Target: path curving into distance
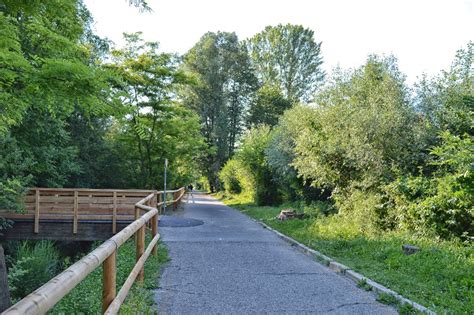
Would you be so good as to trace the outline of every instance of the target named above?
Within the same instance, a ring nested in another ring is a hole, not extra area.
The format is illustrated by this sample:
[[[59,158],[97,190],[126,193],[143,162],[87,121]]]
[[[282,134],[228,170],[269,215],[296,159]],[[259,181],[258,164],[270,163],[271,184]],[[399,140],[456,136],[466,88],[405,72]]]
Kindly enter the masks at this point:
[[[164,224],[159,228],[162,239],[168,248],[171,260],[164,269],[155,297],[158,314],[263,314],[396,314],[395,309],[377,302],[374,295],[359,288],[351,281],[337,274],[294,249],[270,231],[265,229],[238,211],[226,206],[216,199],[204,194],[194,194],[194,198],[186,198],[181,210],[173,214],[174,218],[165,219],[178,222],[182,219],[191,219],[200,221],[204,224],[186,227],[186,224]]]

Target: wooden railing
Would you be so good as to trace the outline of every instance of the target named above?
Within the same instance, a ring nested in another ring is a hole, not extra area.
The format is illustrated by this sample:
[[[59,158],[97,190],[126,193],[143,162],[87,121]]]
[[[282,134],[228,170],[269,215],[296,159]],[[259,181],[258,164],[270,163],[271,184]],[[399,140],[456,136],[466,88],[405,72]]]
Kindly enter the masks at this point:
[[[160,212],[157,207],[162,208],[163,204],[163,191],[151,191],[148,195],[136,202],[133,206],[135,220],[121,231],[103,243],[90,253],[1,314],[44,314],[49,310],[92,272],[101,265],[103,266],[103,281],[102,310],[105,314],[116,314],[136,279],[142,283],[144,279],[144,264],[150,254],[156,255],[156,245],[160,237],[157,229],[158,217]],[[35,189],[34,209],[35,227],[36,229],[43,209],[41,205],[41,197],[43,192],[48,192],[48,196],[55,195],[55,198],[61,198],[60,195],[67,192],[69,197],[72,191],[73,200],[72,215],[77,231],[81,209],[80,205],[89,201],[94,205],[101,204],[92,200],[90,196],[91,192],[97,196],[101,193],[108,196],[112,195],[112,214],[109,218],[114,219],[117,213],[119,194],[136,193],[137,191],[90,190],[72,189],[57,190],[51,189]],[[124,284],[116,295],[116,253],[119,247],[127,241],[132,235],[135,235],[136,247],[136,263]],[[168,202],[174,207],[178,205],[185,192],[184,188],[168,192],[173,194],[173,199]],[[153,238],[145,251],[145,228],[149,224]],[[88,193],[88,200],[81,202],[80,197]],[[55,206],[49,204],[55,202],[47,200],[51,211]],[[142,210],[146,212],[141,215]]]

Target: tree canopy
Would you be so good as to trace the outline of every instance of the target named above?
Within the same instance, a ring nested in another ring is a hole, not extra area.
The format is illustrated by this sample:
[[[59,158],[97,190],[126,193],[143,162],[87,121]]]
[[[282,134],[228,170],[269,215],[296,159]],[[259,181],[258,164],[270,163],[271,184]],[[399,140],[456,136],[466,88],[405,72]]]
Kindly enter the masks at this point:
[[[245,43],[258,77],[262,83],[279,87],[286,98],[292,100],[308,101],[312,98],[315,91],[321,84],[324,77],[324,72],[321,68],[322,61],[321,50],[321,42],[316,42],[314,36],[314,31],[299,25],[286,24],[285,25],[280,24],[276,26],[268,26],[261,32],[255,35]]]

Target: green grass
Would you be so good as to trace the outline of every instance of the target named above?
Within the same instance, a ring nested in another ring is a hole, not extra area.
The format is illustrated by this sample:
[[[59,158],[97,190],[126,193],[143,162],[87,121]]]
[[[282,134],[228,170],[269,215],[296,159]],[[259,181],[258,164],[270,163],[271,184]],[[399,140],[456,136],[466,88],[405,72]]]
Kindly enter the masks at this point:
[[[160,274],[160,270],[163,264],[168,261],[168,256],[167,249],[161,244],[158,245],[157,256],[150,255],[145,264],[145,280],[143,284],[134,284],[120,310],[120,314],[154,314],[157,312],[153,308],[153,289],[158,288],[158,279]],[[102,268],[98,268],[93,272],[56,305],[48,314],[101,314],[102,282]],[[117,293],[124,282],[135,264],[135,246],[134,239],[132,238],[119,248],[117,258]],[[148,234],[146,237],[146,245],[150,242],[151,238]]]
[[[283,207],[256,207],[248,199],[223,197],[225,203],[256,219],[260,220],[277,230],[323,253],[348,266],[354,270],[441,314],[471,314],[474,309],[474,263],[473,246],[454,242],[422,238],[416,238],[410,235],[399,233],[383,233],[371,237],[354,232],[349,225],[340,224],[333,218],[324,217],[299,220],[278,221],[274,219]],[[404,255],[400,246],[407,243],[418,246],[423,250],[413,255]],[[399,306],[399,312],[411,315],[410,306]]]

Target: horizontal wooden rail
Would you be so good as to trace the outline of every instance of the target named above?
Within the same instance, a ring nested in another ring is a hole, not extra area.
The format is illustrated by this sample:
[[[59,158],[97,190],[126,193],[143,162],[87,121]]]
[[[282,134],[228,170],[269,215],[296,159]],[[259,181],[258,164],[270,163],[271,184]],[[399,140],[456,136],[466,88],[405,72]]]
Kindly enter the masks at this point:
[[[156,255],[156,245],[160,237],[157,230],[157,220],[159,213],[157,207],[161,204],[157,202],[163,192],[149,191],[148,195],[135,203],[135,215],[139,214],[133,222],[74,264],[1,314],[44,314],[48,311],[92,272],[103,264],[103,305],[102,310],[109,314],[116,314],[136,279],[143,282],[143,270],[145,262],[150,254]],[[134,235],[136,235],[137,261],[129,276],[117,295],[115,295],[116,275],[116,253],[120,246]],[[78,202],[78,195],[84,192],[102,193],[104,191],[113,195],[113,209],[116,204],[115,196],[130,192],[125,190],[105,190],[75,189],[34,189],[36,196],[40,195],[40,191],[57,192],[72,192],[74,205]],[[151,229],[153,237],[145,252],[143,252],[145,228],[150,221],[152,224]],[[180,194],[173,202],[178,204],[184,194],[184,187],[171,192]],[[77,217],[78,210],[74,209],[73,218]],[[140,210],[147,211],[139,217]],[[39,203],[40,198],[36,198],[35,203]],[[35,215],[35,221],[39,219],[39,215]],[[133,192],[144,193],[138,190]],[[77,224],[76,218],[73,222]],[[39,208],[34,211],[39,212]]]

